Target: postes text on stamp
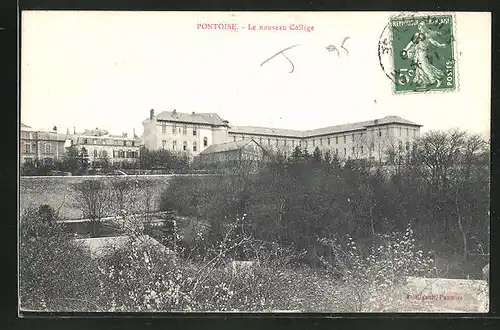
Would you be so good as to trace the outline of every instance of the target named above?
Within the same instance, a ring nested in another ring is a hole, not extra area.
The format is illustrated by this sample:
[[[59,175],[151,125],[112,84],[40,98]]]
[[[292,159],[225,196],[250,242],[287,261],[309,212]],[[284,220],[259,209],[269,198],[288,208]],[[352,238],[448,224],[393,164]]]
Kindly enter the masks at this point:
[[[453,34],[453,15],[438,15],[416,16],[396,16],[390,19],[390,26],[392,38],[391,42],[393,58],[394,78],[394,91],[398,93],[432,91],[456,91],[457,83],[456,64],[454,51],[455,41]]]

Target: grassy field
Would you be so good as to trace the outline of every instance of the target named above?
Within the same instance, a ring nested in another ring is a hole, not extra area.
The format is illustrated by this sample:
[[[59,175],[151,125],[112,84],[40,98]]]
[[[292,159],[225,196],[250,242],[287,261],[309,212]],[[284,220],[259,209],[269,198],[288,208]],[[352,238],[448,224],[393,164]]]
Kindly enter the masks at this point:
[[[58,177],[21,177],[20,182],[20,212],[30,206],[37,206],[43,204],[47,204],[59,210],[62,219],[77,219],[82,217],[81,212],[72,206],[73,193],[71,187],[73,183],[81,182],[86,179],[97,180],[111,180],[111,177],[80,177],[76,176]],[[159,201],[161,193],[166,187],[173,176],[164,175],[152,176],[137,176],[117,177],[121,180],[136,180],[140,181],[142,187],[152,195],[152,211],[157,211],[159,208]]]

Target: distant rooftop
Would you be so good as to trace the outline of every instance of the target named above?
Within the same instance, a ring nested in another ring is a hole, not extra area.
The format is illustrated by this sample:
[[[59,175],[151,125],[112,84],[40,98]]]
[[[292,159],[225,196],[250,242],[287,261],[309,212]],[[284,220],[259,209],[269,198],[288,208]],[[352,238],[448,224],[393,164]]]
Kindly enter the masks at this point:
[[[171,111],[164,111],[159,113],[154,117],[158,120],[187,123],[221,126],[227,125],[227,121],[225,121],[216,113],[198,113],[192,112],[191,114],[187,113],[179,112],[175,110]]]
[[[366,129],[367,127],[390,124],[401,124],[413,126],[422,126],[406,119],[396,116],[387,116],[380,119],[350,123],[303,131],[284,129],[249,126],[234,126],[229,129],[230,134],[231,133],[265,135],[273,136],[277,135],[290,137],[303,138],[351,131],[362,130]]]
[[[223,143],[218,144],[214,144],[210,146],[200,153],[201,155],[206,154],[224,152],[235,150],[238,150],[244,147],[253,141],[254,143],[258,143],[255,140],[251,139],[243,139],[245,140],[241,140]]]
[[[112,249],[116,249],[124,247],[129,243],[130,243],[132,238],[128,236],[116,236],[114,237],[101,237],[97,238],[75,239],[74,242],[81,243],[89,249],[91,253],[95,256],[99,256],[104,254],[107,250]],[[168,254],[172,254],[173,252],[159,242],[153,238],[147,235],[144,235],[137,237],[138,243],[153,247],[163,252]]]

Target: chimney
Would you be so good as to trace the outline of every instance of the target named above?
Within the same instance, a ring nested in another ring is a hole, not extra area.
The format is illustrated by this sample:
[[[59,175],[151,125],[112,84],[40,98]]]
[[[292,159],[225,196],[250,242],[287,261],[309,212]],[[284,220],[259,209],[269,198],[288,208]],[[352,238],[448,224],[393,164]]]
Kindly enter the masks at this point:
[[[154,109],[151,109],[150,112],[150,120],[153,120],[154,116]]]
[[[133,137],[135,138],[136,137],[135,128],[133,128]]]
[[[57,126],[54,126],[53,129],[53,131],[57,132]]]
[[[193,117],[195,114],[194,110],[192,113]]]
[[[176,109],[174,109],[172,113],[173,116],[176,116],[177,114]]]
[[[76,134],[76,127],[74,127],[74,133],[72,134]]]

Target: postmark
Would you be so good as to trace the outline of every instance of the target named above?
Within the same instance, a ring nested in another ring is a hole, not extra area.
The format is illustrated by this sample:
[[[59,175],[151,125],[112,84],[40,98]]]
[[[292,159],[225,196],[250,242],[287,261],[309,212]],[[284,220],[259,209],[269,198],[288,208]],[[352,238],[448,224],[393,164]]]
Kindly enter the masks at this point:
[[[458,86],[457,61],[456,63],[454,28],[455,20],[452,14],[433,14],[429,15],[407,14],[402,14],[391,17],[389,23],[383,31],[379,41],[378,54],[381,66],[387,76],[391,79],[394,93],[404,93],[439,91],[456,91]]]

